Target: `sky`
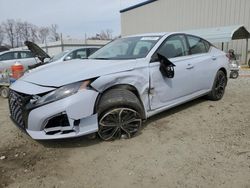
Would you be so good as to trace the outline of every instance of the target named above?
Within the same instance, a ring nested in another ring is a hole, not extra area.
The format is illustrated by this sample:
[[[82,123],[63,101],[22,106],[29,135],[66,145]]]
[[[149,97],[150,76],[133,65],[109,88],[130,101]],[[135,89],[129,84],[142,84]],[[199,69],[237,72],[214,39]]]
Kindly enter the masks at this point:
[[[89,37],[101,32],[103,30],[110,29],[114,32],[111,35],[116,36],[120,35],[121,31],[120,18],[120,10],[139,3],[146,0],[0,0],[0,23],[9,19],[13,19],[18,20],[25,21],[29,22],[38,26],[49,26],[52,24],[57,24],[59,28],[57,30],[65,36],[69,36],[72,38],[84,38],[85,34]]]

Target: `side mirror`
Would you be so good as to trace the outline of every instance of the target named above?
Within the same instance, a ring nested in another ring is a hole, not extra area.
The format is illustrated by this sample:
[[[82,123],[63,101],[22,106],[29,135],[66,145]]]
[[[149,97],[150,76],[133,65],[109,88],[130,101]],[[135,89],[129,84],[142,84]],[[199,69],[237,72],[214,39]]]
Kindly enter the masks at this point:
[[[176,66],[164,56],[158,53],[158,55],[157,53],[159,59],[160,65],[160,71],[164,77],[171,78],[173,78],[175,74],[174,67]]]
[[[72,57],[70,56],[66,56],[68,57],[65,57],[64,61],[67,61],[72,59]]]

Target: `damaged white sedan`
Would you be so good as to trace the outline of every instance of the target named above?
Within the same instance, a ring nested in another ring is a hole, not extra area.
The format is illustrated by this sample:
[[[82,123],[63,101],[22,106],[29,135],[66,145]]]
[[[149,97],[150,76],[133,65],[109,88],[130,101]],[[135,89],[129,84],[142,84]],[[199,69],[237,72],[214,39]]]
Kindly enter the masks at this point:
[[[102,140],[113,140],[122,136],[130,138],[137,134],[141,127],[142,121],[153,115],[183,103],[202,96],[206,96],[212,100],[219,100],[223,97],[228,77],[228,59],[224,53],[205,40],[198,37],[182,33],[157,33],[131,36],[118,39],[106,45],[91,56],[86,60],[74,60],[70,63],[50,64],[36,68],[15,82],[10,88],[9,106],[11,118],[17,126],[23,129],[34,139],[42,140],[47,139],[56,139],[76,137],[97,132]]]

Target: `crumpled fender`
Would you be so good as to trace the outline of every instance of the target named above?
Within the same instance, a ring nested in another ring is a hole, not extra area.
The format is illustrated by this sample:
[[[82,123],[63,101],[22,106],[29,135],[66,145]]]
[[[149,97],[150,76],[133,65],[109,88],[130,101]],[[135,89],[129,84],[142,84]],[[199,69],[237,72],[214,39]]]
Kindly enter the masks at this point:
[[[122,85],[129,85],[135,88],[139,94],[140,95],[140,99],[142,102],[144,106],[145,112],[149,109],[148,95],[149,79],[149,74],[148,69],[134,69],[134,70],[123,72],[118,73],[109,75],[101,76],[91,83],[91,86],[101,94],[106,90],[112,87]]]

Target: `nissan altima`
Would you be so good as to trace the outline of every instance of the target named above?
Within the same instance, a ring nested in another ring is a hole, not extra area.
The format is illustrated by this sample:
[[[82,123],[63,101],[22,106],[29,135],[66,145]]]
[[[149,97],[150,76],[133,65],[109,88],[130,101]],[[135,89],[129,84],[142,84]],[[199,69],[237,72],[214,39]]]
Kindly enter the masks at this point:
[[[70,63],[50,64],[39,67],[26,74],[11,85],[9,99],[10,117],[16,125],[24,130],[34,139],[42,140],[47,139],[57,139],[75,137],[96,133],[102,139],[107,141],[122,137],[131,138],[139,132],[143,121],[156,114],[186,102],[202,96],[214,101],[222,99],[227,83],[229,73],[228,60],[225,53],[221,51],[205,40],[199,37],[183,33],[153,33],[120,38],[108,44],[93,54],[86,60],[74,60]]]

